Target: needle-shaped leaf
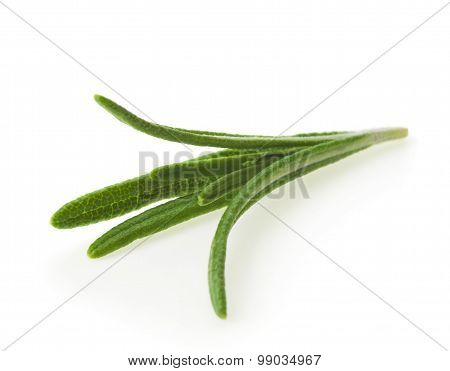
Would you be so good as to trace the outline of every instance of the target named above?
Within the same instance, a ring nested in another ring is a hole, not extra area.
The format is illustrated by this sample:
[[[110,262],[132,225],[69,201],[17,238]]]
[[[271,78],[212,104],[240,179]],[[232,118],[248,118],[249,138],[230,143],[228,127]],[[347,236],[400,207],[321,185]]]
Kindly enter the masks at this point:
[[[154,179],[148,176],[142,176],[100,189],[82,196],[65,204],[53,214],[50,222],[54,227],[62,229],[71,228],[90,224],[120,216],[154,202],[165,199],[190,194],[199,190],[211,181],[216,177],[197,177],[182,179],[171,182],[162,182]]]
[[[51,218],[51,223],[54,227],[63,229],[76,227],[90,224],[120,216],[154,202],[169,198],[178,197],[196,192],[210,182],[228,173],[236,170],[252,159],[259,158],[258,152],[241,152],[237,150],[224,150],[216,153],[204,155],[184,162],[158,167],[150,173],[109,186],[84,195],[63,205]]]
[[[343,155],[348,152],[357,151],[369,146],[389,140],[401,138],[407,136],[407,130],[402,128],[394,128],[392,129],[380,129],[368,131],[346,138],[320,144],[285,157],[267,167],[245,184],[231,201],[223,215],[220,221],[212,243],[210,256],[208,273],[211,302],[216,313],[220,318],[225,318],[227,313],[225,283],[225,268],[226,248],[228,236],[234,224],[250,202],[264,189],[280,179],[309,165],[313,165],[334,157]]]
[[[329,134],[319,135],[315,133],[311,135],[283,136],[255,136],[188,130],[166,126],[147,121],[135,115],[111,100],[96,94],[95,99],[102,107],[124,123],[142,132],[165,140],[201,146],[244,149],[258,149],[266,147],[284,147],[309,146],[349,135],[348,133],[340,134]]]

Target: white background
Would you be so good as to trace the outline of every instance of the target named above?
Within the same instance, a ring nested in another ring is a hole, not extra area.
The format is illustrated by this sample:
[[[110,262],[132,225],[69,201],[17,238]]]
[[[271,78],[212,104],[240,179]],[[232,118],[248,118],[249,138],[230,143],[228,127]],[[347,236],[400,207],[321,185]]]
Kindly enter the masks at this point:
[[[1,369],[14,370],[32,366],[49,369],[127,369],[127,356],[241,356],[254,361],[258,354],[323,354],[318,369],[448,369],[448,353],[389,306],[387,302],[446,348],[450,347],[449,232],[450,5],[294,126],[289,132],[358,129],[392,125],[410,128],[408,139],[381,145],[304,178],[310,198],[263,199],[264,205],[384,300],[374,295],[258,205],[241,219],[231,234],[226,271],[230,317],[225,321],[216,318],[210,306],[207,285],[209,246],[221,212],[216,212],[154,236],[91,284],[0,355]],[[441,1],[225,1],[10,1],[6,4],[157,122],[188,128],[277,135],[445,4]],[[127,217],[73,230],[55,230],[47,223],[52,213],[65,202],[84,193],[137,175],[139,151],[171,152],[186,150],[182,145],[151,138],[117,122],[93,102],[93,94],[100,93],[132,108],[119,96],[0,4],[1,205],[2,247],[0,263],[0,346],[6,347],[127,252],[128,248],[99,260],[88,260],[84,251],[96,237]]]

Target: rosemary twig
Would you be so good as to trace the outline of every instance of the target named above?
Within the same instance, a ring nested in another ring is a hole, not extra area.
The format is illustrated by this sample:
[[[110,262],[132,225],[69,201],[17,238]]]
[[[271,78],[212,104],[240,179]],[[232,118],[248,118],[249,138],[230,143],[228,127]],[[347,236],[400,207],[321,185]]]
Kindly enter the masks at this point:
[[[225,149],[189,160],[156,168],[150,173],[88,193],[62,206],[51,218],[51,224],[58,228],[71,228],[110,219],[138,209],[153,202],[171,198],[175,199],[150,209],[119,224],[94,241],[87,251],[90,258],[99,258],[119,249],[138,239],[151,235],[198,216],[226,207],[218,226],[211,247],[208,271],[208,279],[211,301],[216,314],[223,319],[227,314],[225,283],[225,265],[227,240],[232,227],[243,213],[260,199],[275,189],[294,179],[344,158],[378,143],[407,136],[407,128],[390,128],[353,132],[346,131],[317,133],[305,133],[281,137],[246,135],[184,129],[164,126],[141,119],[109,99],[97,95],[94,100],[121,121],[147,134],[167,140],[202,146],[220,147]]]

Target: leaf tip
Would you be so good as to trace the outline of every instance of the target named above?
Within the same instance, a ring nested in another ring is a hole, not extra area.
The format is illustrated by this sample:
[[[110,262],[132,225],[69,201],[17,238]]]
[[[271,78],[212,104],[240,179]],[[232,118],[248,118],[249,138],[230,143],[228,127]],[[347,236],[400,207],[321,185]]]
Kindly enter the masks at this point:
[[[227,313],[226,308],[221,308],[223,309],[216,309],[215,312],[218,317],[223,320],[226,320],[227,318]]]
[[[94,95],[94,100],[99,104],[103,106],[108,100],[108,99],[101,95],[97,94]]]
[[[103,256],[96,248],[94,244],[91,244],[86,253],[89,258],[91,259],[95,259],[99,258]]]
[[[59,229],[63,229],[64,228],[64,224],[62,223],[61,222],[59,215],[59,210],[53,214],[50,219],[50,225],[54,227],[55,228]]]

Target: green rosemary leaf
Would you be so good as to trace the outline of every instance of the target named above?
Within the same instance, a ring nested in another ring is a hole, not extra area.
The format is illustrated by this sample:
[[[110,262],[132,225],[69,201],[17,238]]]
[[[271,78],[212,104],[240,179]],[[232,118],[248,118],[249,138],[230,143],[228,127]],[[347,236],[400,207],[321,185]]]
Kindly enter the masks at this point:
[[[135,115],[111,100],[99,95],[95,95],[95,99],[102,107],[113,115],[119,120],[140,131],[153,136],[170,141],[202,146],[243,149],[258,149],[264,147],[288,147],[309,146],[321,143],[335,139],[339,137],[345,137],[350,134],[318,135],[314,133],[312,134],[292,136],[249,136],[234,134],[206,132],[181,129],[157,124],[140,118]]]
[[[51,218],[50,222],[54,227],[62,229],[78,227],[114,218],[161,200],[190,194],[199,190],[210,182],[226,174],[236,170],[251,158],[257,158],[258,154],[250,153],[243,153],[239,158],[239,151],[233,150],[225,150],[212,154],[205,155],[184,162],[156,168],[152,173],[133,178],[89,193],[67,203],[57,210]],[[180,167],[185,171],[179,171]]]
[[[238,217],[245,211],[246,207],[262,190],[293,172],[298,171],[305,167],[305,160],[310,166],[332,157],[339,156],[352,151],[357,151],[369,146],[389,140],[401,138],[407,136],[407,130],[402,128],[394,128],[392,129],[380,129],[368,131],[348,138],[320,144],[285,157],[267,167],[245,184],[231,201],[223,215],[216,231],[211,248],[208,273],[211,302],[216,313],[220,318],[225,318],[227,313],[224,269],[225,265],[227,238]]]
[[[163,182],[153,179],[148,176],[141,176],[94,191],[67,203],[54,213],[50,222],[54,227],[62,229],[78,227],[117,217],[138,209],[144,206],[157,201],[189,194],[197,191],[217,177],[202,177],[182,179],[171,182]]]

